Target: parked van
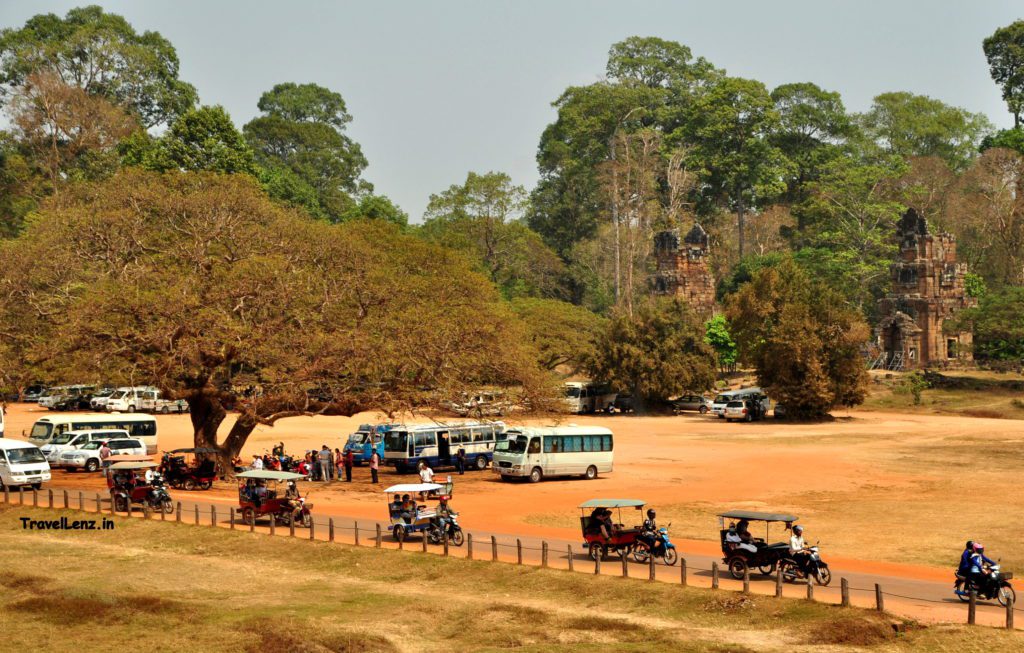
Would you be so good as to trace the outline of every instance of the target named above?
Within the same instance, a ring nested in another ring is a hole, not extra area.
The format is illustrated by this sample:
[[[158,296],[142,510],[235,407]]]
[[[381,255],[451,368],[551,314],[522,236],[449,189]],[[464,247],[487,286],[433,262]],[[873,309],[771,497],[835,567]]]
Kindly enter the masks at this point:
[[[618,394],[611,391],[608,387],[588,382],[566,382],[564,386],[565,392],[565,399],[571,413],[580,414],[599,412],[607,412],[613,405]]]
[[[101,441],[113,438],[127,438],[131,435],[126,430],[95,430],[67,431],[54,436],[48,443],[41,446],[40,448],[51,467],[59,467],[61,454],[67,451],[80,448],[92,441]]]
[[[109,396],[104,407],[107,412],[134,412],[142,410],[144,400],[155,401],[158,397],[158,390],[152,386],[121,387]]]
[[[493,469],[504,481],[516,477],[526,477],[532,482],[538,482],[547,477],[568,476],[581,476],[593,480],[600,473],[612,472],[614,439],[611,430],[599,427],[568,426],[547,428],[522,428],[508,431],[506,440],[497,443],[493,459]]]
[[[15,487],[27,485],[39,490],[42,483],[50,481],[51,475],[50,468],[39,448],[30,443],[18,440],[0,439],[0,486],[7,487]]]
[[[727,391],[718,394],[714,399],[711,406],[711,413],[725,420],[725,410],[728,403],[732,401],[745,401],[749,400],[759,402],[761,407],[760,412],[761,415],[766,415],[770,406],[770,400],[762,391],[759,387]]]
[[[128,432],[132,438],[138,438],[146,445],[148,454],[157,453],[157,422],[154,416],[142,414],[107,414],[87,413],[56,415],[43,417],[36,421],[28,435],[29,441],[40,446],[45,445],[61,434],[70,431],[101,430],[123,430]]]

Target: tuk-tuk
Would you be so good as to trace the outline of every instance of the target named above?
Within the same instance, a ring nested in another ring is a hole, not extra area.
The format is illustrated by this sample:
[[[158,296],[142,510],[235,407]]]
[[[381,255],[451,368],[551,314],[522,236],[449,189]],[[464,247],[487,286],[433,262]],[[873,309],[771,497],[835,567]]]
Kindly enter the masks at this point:
[[[635,509],[639,515],[646,504],[646,501],[630,499],[592,499],[579,505],[581,511],[580,520],[584,543],[591,559],[605,558],[611,550],[623,558],[632,552],[637,543],[637,538],[640,532],[640,525],[626,528],[622,514],[622,508]],[[613,510],[617,511],[617,518],[614,522],[610,519],[603,523],[608,536],[602,530],[601,514],[613,515]]]
[[[216,479],[216,463],[214,458],[218,451],[212,448],[179,448],[164,454],[161,464],[161,470],[168,484],[177,489],[183,489],[187,491],[200,490],[209,490]]]
[[[421,533],[431,541],[438,544],[443,538],[436,509],[428,504],[416,504],[416,495],[420,496],[424,501],[449,499],[454,485],[450,482],[445,484],[429,483],[403,484],[394,485],[385,489],[385,496],[388,500],[388,511],[391,534],[396,541],[404,541],[409,533]],[[463,532],[459,529],[450,531],[452,544],[461,545]]]
[[[309,528],[312,522],[311,514],[312,504],[306,502],[305,498],[297,495],[294,501],[298,504],[294,506],[279,487],[280,482],[297,481],[306,478],[302,474],[269,470],[250,470],[235,475],[239,482],[239,509],[246,524],[253,525],[258,518],[266,516],[275,521],[288,525],[294,518],[298,524]]]
[[[768,513],[738,510],[718,514],[723,561],[734,579],[743,579],[748,569],[755,568],[765,575],[773,574],[778,564],[789,556],[789,543],[784,541],[769,544],[771,523],[783,523],[787,532],[799,518],[794,515],[779,513]],[[765,522],[765,538],[755,537],[741,528],[742,522]],[[726,518],[730,520],[729,526],[724,525]]]
[[[106,479],[114,509],[120,512],[128,512],[133,504],[137,503],[169,514],[174,510],[172,499],[167,492],[162,477],[158,474],[152,476],[152,480],[147,481],[144,474],[158,466],[146,456],[111,456],[107,461]]]

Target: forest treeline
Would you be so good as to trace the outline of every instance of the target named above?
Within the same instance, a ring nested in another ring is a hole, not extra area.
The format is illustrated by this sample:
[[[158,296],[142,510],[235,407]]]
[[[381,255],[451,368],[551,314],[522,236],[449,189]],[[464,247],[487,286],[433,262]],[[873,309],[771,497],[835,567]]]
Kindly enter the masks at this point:
[[[241,317],[273,283],[245,295],[243,279],[203,279],[236,265],[228,237],[245,213],[218,214],[218,204],[183,224],[176,205],[243,196],[266,229],[285,220],[313,221],[288,228],[320,242],[306,245],[281,235],[279,247],[292,247],[295,260],[266,248],[239,256],[255,256],[285,277],[300,263],[355,286],[373,277],[368,268],[340,270],[321,263],[335,237],[382,266],[393,266],[391,301],[383,290],[361,297],[352,288],[318,286],[326,305],[346,315],[334,332],[329,324],[294,333],[285,323],[272,333],[292,335],[299,346],[324,347],[319,365],[343,355],[323,343],[344,333],[352,360],[380,363],[372,375],[348,369],[343,385],[348,396],[424,401],[423,388],[454,390],[449,345],[462,337],[478,344],[469,367],[457,367],[465,383],[511,382],[540,389],[549,370],[580,370],[654,399],[710,388],[717,368],[747,362],[769,379],[768,364],[793,368],[773,376],[804,380],[820,372],[793,400],[825,412],[831,406],[863,399],[863,371],[858,362],[897,249],[894,224],[909,206],[927,219],[931,229],[955,234],[971,293],[981,301],[962,322],[975,330],[976,356],[982,360],[1024,360],[1024,21],[999,29],[981,47],[1002,90],[1015,128],[997,131],[987,117],[910,91],[881,92],[864,113],[848,112],[839,93],[805,80],[772,88],[732,75],[684,45],[654,37],[631,37],[611,46],[602,81],[566,89],[553,103],[558,116],[538,137],[539,181],[533,189],[517,185],[502,171],[473,171],[432,195],[420,224],[362,178],[368,160],[347,131],[353,118],[340,91],[305,81],[283,81],[269,86],[257,101],[258,116],[240,126],[181,77],[175,47],[157,32],[137,32],[125,19],[95,6],[37,16],[0,32],[0,100],[9,128],[0,133],[0,235],[3,237],[5,383],[61,372],[61,351],[104,343],[122,353],[104,359],[123,376],[145,369],[171,386],[198,391],[213,379],[247,373],[272,386],[269,367],[283,380],[310,362],[295,359],[279,366],[267,349],[288,349],[269,335],[245,356],[209,334],[252,325],[255,313]],[[653,233],[699,223],[710,233],[710,261],[722,314],[706,322],[677,301],[651,299]],[[479,284],[465,293],[466,308],[499,332],[432,313],[431,356],[373,341],[361,319],[391,310],[417,320],[409,291],[457,310],[457,298],[440,287]],[[135,289],[134,313],[110,309],[136,327],[120,329],[108,315],[76,313],[85,327],[76,338],[54,337],[51,316],[81,302],[81,295]],[[157,326],[137,317],[173,287],[194,302],[196,324],[161,334],[164,343],[192,330],[199,339],[189,352],[158,344]],[[296,387],[338,383],[326,367],[295,382],[282,401],[253,412],[252,423],[298,409]],[[141,273],[160,258],[146,247],[185,248],[156,278]],[[60,238],[90,232],[101,240],[62,249]],[[815,342],[787,355],[781,349],[794,334]],[[295,309],[314,322],[315,297]],[[382,390],[400,377],[408,393]],[[101,364],[75,356],[78,370]],[[503,353],[489,360],[487,341]]]

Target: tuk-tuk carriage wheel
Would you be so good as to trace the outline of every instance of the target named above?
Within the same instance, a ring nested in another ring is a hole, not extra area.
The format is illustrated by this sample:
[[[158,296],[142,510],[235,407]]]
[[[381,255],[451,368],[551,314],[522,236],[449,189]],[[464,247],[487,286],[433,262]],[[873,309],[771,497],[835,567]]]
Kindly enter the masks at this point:
[[[602,545],[598,542],[592,542],[589,546],[588,552],[590,559],[595,561],[599,559],[604,557],[604,549]]]
[[[251,526],[255,524],[256,517],[254,509],[251,507],[245,507],[242,512],[242,518],[244,523]]]
[[[742,557],[732,557],[727,563],[729,571],[732,577],[737,580],[742,580],[749,569],[747,563]]]
[[[199,489],[204,490],[208,490],[212,488],[213,482],[210,480],[203,480],[199,485]]]
[[[196,482],[191,478],[185,478],[183,485],[183,489],[187,491],[192,491],[196,490]]]
[[[758,569],[760,573],[766,576],[772,576],[775,572],[777,562],[773,561],[766,565],[759,565]]]
[[[115,511],[120,512],[128,512],[130,505],[129,499],[124,495],[119,494],[114,496],[114,505]]]
[[[394,540],[401,542],[405,540],[406,534],[406,529],[401,525],[396,525],[393,529],[392,533]]]

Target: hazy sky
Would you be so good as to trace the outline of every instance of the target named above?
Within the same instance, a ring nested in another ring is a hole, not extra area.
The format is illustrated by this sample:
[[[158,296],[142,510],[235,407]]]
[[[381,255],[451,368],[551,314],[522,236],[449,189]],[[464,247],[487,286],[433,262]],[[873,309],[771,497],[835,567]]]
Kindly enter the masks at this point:
[[[550,105],[567,86],[591,83],[601,78],[610,44],[632,35],[649,35],[679,41],[733,75],[761,80],[770,88],[786,82],[810,81],[841,93],[849,110],[862,111],[882,91],[907,90],[987,114],[1000,128],[1011,124],[982,52],[980,42],[997,28],[1024,17],[1024,4],[1007,0],[961,0],[828,2],[823,0],[726,2],[617,2],[576,0],[351,2],[172,0],[98,1],[106,10],[124,15],[138,30],[158,30],[178,48],[182,77],[196,86],[203,103],[224,105],[239,127],[255,115],[258,96],[277,82],[316,82],[342,94],[354,119],[348,128],[370,162],[365,177],[419,221],[429,196],[465,179],[467,171],[504,171],[529,189],[536,181],[535,151],[541,131],[555,116]],[[0,27],[19,26],[34,13],[63,13],[84,2],[0,0]]]

